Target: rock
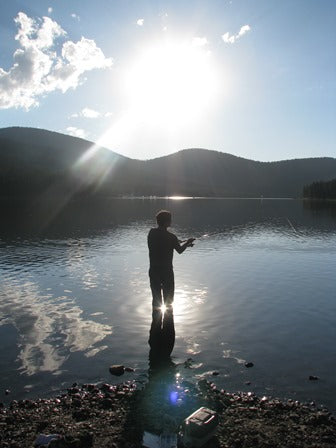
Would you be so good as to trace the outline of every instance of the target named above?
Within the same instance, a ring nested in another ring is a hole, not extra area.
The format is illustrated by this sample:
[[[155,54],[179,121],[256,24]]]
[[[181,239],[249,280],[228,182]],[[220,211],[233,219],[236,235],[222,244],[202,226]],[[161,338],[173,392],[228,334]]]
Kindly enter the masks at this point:
[[[77,387],[73,387],[68,389],[68,394],[72,395],[77,394],[79,393],[80,389]]]
[[[76,398],[72,400],[72,405],[75,407],[80,408],[82,404],[81,400],[77,398]]]
[[[213,371],[212,374],[214,376],[218,376],[219,374],[219,372],[217,371]]]
[[[319,380],[319,377],[312,375],[310,375],[309,378],[310,381],[315,381]]]
[[[122,365],[111,365],[109,369],[109,371],[112,375],[119,376],[123,375],[125,371],[125,367]]]
[[[112,391],[113,389],[112,385],[108,384],[109,383],[104,383],[100,388],[103,392],[107,393]]]
[[[106,399],[103,399],[101,403],[103,408],[105,409],[109,409],[113,408],[114,404],[113,400],[108,398],[104,398]]]
[[[254,366],[255,365],[251,362],[246,362],[245,365],[246,368],[250,368]]]
[[[208,385],[208,381],[206,379],[202,379],[198,381],[198,385],[201,390],[206,390]]]
[[[9,395],[10,394],[10,390],[8,389],[6,390],[5,391],[5,395]]]
[[[249,385],[247,386],[251,385],[251,381],[247,381],[246,380],[245,385]]]
[[[131,372],[129,373],[135,372],[135,369],[130,367],[125,367],[125,372]]]
[[[77,421],[81,421],[88,420],[91,416],[90,410],[86,408],[84,408],[77,410],[73,411],[72,415],[73,419]]]

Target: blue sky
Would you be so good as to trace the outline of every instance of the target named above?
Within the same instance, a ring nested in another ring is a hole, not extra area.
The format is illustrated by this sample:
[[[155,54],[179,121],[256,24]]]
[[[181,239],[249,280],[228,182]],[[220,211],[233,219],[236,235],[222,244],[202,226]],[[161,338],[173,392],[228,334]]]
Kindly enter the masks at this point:
[[[184,148],[199,147],[226,152],[250,159],[266,161],[308,157],[335,156],[336,116],[336,2],[332,0],[211,0],[204,1],[53,0],[2,0],[0,6],[0,127],[15,126],[37,127],[82,137],[100,144],[128,157],[147,159],[172,153]]]

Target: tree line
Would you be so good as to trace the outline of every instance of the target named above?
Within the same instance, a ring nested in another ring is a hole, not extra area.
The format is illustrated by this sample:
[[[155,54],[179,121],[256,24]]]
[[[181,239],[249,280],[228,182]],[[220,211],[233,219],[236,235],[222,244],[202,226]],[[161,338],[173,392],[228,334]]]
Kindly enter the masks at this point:
[[[308,185],[304,186],[303,191],[303,198],[322,199],[336,199],[336,178],[329,181],[322,181],[314,182]]]

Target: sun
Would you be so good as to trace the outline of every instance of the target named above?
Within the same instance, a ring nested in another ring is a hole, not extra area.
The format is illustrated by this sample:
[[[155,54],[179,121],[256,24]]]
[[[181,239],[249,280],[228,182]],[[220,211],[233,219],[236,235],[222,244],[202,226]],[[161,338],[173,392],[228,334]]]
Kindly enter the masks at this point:
[[[179,123],[183,124],[205,113],[205,109],[215,101],[218,84],[216,72],[211,55],[204,41],[200,44],[199,40],[173,40],[169,39],[149,46],[140,51],[126,72],[124,78],[124,87],[130,110],[133,116],[141,117],[143,121],[149,121],[153,123],[164,123],[170,126]]]

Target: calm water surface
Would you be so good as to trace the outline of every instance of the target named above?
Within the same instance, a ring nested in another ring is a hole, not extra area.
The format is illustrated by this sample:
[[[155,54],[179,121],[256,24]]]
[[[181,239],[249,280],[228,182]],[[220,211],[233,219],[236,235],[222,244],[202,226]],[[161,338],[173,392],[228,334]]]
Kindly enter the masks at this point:
[[[314,400],[336,411],[335,279],[336,263],[336,206],[312,205],[292,200],[111,200],[107,206],[73,204],[53,215],[41,214],[37,220],[27,212],[17,216],[10,211],[1,223],[0,256],[1,289],[0,294],[0,385],[11,392],[7,399],[35,397],[57,392],[76,382],[114,381],[108,370],[109,365],[119,363],[136,368],[135,374],[127,373],[123,378],[146,382],[148,373],[148,335],[151,322],[151,296],[148,279],[148,255],[146,239],[149,228],[155,225],[153,217],[158,209],[167,208],[173,212],[173,231],[182,239],[191,236],[198,238],[194,247],[174,257],[176,288],[174,313],[176,338],[172,359],[183,378],[194,381],[204,377],[215,381],[218,387],[233,390],[254,391],[259,394],[308,401]],[[309,374],[319,376],[319,381],[308,381]],[[244,364],[247,360],[253,362],[255,367],[247,369]],[[219,372],[218,377],[211,376],[214,370]]]

